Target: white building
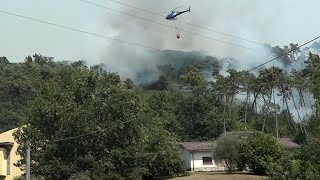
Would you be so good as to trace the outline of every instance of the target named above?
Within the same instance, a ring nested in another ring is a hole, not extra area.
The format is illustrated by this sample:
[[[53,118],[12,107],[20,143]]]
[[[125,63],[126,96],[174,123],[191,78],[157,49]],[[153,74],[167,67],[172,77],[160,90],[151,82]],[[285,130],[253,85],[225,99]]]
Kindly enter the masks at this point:
[[[212,155],[213,143],[211,142],[182,142],[180,144],[182,151],[182,155],[185,163],[187,167],[188,171],[221,171],[225,170],[225,168],[224,164],[216,163],[214,161]]]
[[[213,153],[213,146],[214,146],[213,142],[182,142],[180,143],[179,143],[182,150],[182,156],[185,163],[188,171],[222,171],[226,170],[225,163],[214,162]],[[287,150],[293,150],[301,148],[302,147],[298,144],[294,143],[291,138],[277,138],[279,143]],[[237,137],[242,139],[247,137],[254,133],[253,131],[236,131],[232,132],[228,132],[225,134],[232,134],[237,136]]]

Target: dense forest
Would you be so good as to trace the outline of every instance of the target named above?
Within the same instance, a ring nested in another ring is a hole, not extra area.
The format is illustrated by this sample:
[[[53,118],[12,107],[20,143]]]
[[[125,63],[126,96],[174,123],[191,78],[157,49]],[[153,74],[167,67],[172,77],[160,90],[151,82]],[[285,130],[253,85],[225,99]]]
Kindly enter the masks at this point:
[[[224,70],[225,60],[195,52],[162,51],[162,57],[168,62],[158,67],[159,73],[158,79],[150,83],[137,83],[128,77],[121,77],[117,73],[105,71],[104,64],[87,67],[86,61],[56,61],[52,58],[37,54],[27,57],[22,63],[12,63],[5,57],[0,58],[1,81],[0,86],[0,132],[24,126],[17,134],[17,139],[22,145],[19,151],[24,158],[25,143],[31,140],[34,161],[32,162],[33,174],[44,176],[48,179],[67,179],[78,171],[91,170],[91,178],[96,179],[140,179],[141,175],[146,178],[151,177],[170,176],[176,173],[184,173],[176,144],[177,141],[213,141],[226,131],[252,130],[264,132],[275,137],[290,137],[300,144],[307,144],[310,138],[317,143],[319,132],[319,122],[320,74],[320,57],[310,52],[316,50],[317,42],[307,49],[294,51],[276,60],[286,68],[273,66],[269,68],[260,68],[255,71],[237,70],[231,64]],[[296,43],[283,47],[268,47],[275,57],[298,46]],[[100,136],[91,135],[70,141],[58,141],[65,138],[94,132]],[[142,71],[135,79],[143,78],[149,74]],[[311,109],[312,113],[306,113],[301,109]],[[310,161],[316,164],[318,160]],[[24,166],[24,159],[20,163]],[[100,152],[108,154],[104,156]],[[47,168],[41,168],[44,164]]]

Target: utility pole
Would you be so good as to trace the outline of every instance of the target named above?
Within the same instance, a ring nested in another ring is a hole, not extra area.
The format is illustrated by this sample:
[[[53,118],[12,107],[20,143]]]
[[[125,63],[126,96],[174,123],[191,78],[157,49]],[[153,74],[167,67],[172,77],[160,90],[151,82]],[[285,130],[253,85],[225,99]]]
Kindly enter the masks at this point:
[[[27,141],[27,148],[26,152],[27,156],[26,161],[26,180],[31,180],[30,175],[30,143],[31,142]]]

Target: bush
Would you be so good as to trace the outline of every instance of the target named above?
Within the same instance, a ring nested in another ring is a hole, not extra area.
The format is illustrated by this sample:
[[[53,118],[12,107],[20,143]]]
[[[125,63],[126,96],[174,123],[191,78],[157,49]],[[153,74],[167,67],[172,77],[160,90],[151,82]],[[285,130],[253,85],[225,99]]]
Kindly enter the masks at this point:
[[[165,130],[160,126],[154,126],[152,129],[148,130],[147,135],[145,142],[145,147],[144,152],[145,150],[147,156],[145,160],[147,172],[144,175],[144,179],[162,178],[166,178],[171,177],[182,175],[187,175],[186,167],[183,160],[182,160],[179,146],[174,137],[171,133]]]
[[[316,137],[317,138],[311,137],[308,138],[308,139],[301,150],[300,158],[303,160],[308,161],[309,161],[320,170],[320,138]]]
[[[31,174],[30,179],[35,180],[44,180],[46,179],[40,176],[32,175]],[[25,175],[21,175],[23,176],[17,176],[12,179],[14,180],[25,180],[26,179]]]
[[[237,170],[237,168],[241,167],[240,159],[239,155],[240,139],[233,135],[222,135],[222,136],[218,138],[214,146],[213,151],[213,156],[215,161],[220,162],[224,161],[226,163],[228,172],[233,172]]]
[[[276,166],[274,166],[272,170],[270,175],[270,179],[275,180],[298,179],[309,180],[313,180],[320,179],[319,164],[319,160],[318,160],[320,149],[318,140],[314,138],[310,138],[305,141],[305,145],[300,151],[296,151],[296,153],[290,154],[288,154],[281,159],[280,163]]]
[[[79,172],[81,173],[77,173],[73,175],[68,179],[70,180],[91,180],[90,175],[89,177],[89,172]]]
[[[281,145],[277,140],[276,138],[270,135],[265,134],[261,133],[256,133],[247,138],[247,139],[243,140],[240,145],[240,156],[244,163],[246,163],[255,174],[269,174],[272,170],[277,164],[284,154],[284,151]]]
[[[319,173],[318,173],[316,168],[308,161],[298,160],[294,160],[286,158],[284,158],[277,166],[277,167],[274,166],[270,172],[270,179],[273,180],[281,180],[294,179],[313,180],[317,180],[320,178]]]

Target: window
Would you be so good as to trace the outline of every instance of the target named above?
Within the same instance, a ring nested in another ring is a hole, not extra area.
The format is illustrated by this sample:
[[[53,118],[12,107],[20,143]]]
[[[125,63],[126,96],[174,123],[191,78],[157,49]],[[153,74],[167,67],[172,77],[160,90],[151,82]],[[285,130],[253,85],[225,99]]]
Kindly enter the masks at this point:
[[[11,150],[8,150],[7,153],[7,175],[10,175],[10,170],[11,156]]]
[[[6,153],[7,155],[6,149],[1,147],[0,150],[0,175],[4,176],[6,175],[7,163],[7,157]]]
[[[203,165],[212,165],[213,163],[212,162],[212,158],[210,157],[205,157],[201,158],[203,159]]]
[[[10,149],[7,149],[3,147],[0,147],[0,176],[10,175]]]

